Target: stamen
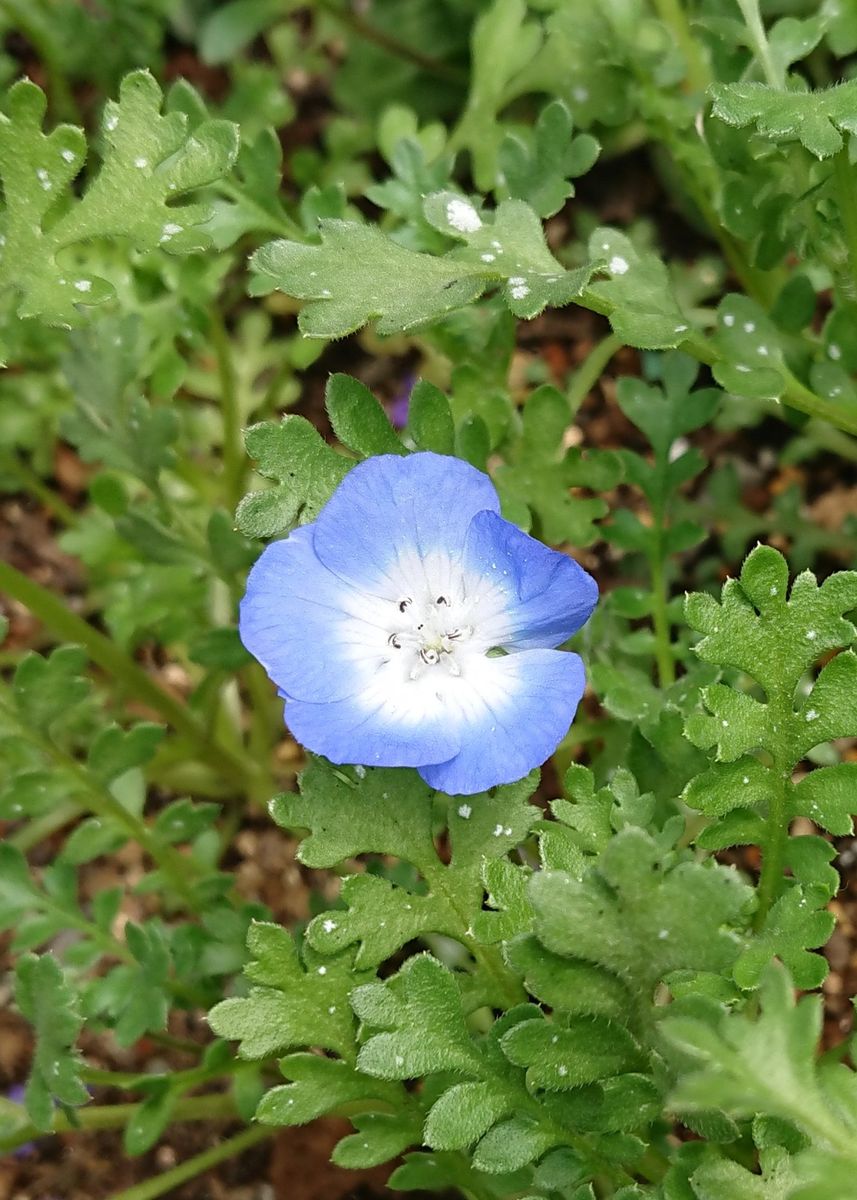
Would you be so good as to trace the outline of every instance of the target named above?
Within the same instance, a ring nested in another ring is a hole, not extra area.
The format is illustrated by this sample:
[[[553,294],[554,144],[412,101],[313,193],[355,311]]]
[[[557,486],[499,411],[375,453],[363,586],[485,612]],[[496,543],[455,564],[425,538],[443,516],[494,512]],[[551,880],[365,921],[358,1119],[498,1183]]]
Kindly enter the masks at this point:
[[[432,647],[424,646],[420,649],[419,656],[423,663],[427,665],[435,665],[439,660],[439,654],[437,650]]]
[[[407,597],[399,601],[398,606],[399,611],[403,613],[411,606],[413,602],[411,598]]]
[[[401,649],[402,645],[398,634],[394,633],[388,637],[388,644],[392,646],[397,649]]]
[[[443,595],[439,595],[435,601],[436,606],[448,606],[450,602],[448,598]]]

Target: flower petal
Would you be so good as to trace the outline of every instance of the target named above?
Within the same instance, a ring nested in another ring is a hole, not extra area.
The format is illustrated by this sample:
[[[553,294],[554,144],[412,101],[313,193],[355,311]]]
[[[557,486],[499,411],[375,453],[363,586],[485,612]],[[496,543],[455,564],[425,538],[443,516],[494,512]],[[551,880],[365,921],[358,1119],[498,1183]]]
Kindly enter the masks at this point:
[[[480,645],[519,649],[556,647],[568,639],[590,616],[598,598],[598,589],[594,579],[573,559],[548,548],[492,512],[482,512],[473,517],[467,536],[464,559],[469,578],[479,575],[479,603],[474,607],[473,619]]]
[[[496,491],[486,475],[461,460],[424,451],[407,457],[383,455],[368,459],[351,470],[315,521],[314,543],[317,556],[332,572],[363,590],[392,601],[409,595],[421,581],[427,592],[448,586],[442,572],[462,554],[470,521],[480,511],[500,512]],[[432,563],[437,559],[442,563],[440,577],[432,573]]]
[[[324,567],[313,549],[313,525],[296,529],[287,539],[270,544],[253,566],[240,607],[239,630],[243,645],[259,660],[284,695],[310,702],[338,701],[364,688],[389,655],[383,618],[387,616],[386,605],[357,591]]]
[[[443,697],[442,684],[435,685],[431,679],[413,680],[401,677],[394,683],[388,670],[376,674],[359,694],[330,703],[313,704],[288,699],[285,708],[285,720],[294,738],[311,751],[323,755],[335,763],[361,764],[371,766],[416,766],[443,761],[457,754],[461,745],[458,729],[450,719],[450,711]]]
[[[428,785],[450,794],[468,795],[524,777],[531,769],[544,763],[568,731],[585,688],[583,661],[574,653],[539,649],[493,658],[479,658],[467,663],[466,673],[458,682],[463,686],[447,692],[448,719],[461,738],[461,749],[455,757],[438,764],[421,766],[419,773]]]

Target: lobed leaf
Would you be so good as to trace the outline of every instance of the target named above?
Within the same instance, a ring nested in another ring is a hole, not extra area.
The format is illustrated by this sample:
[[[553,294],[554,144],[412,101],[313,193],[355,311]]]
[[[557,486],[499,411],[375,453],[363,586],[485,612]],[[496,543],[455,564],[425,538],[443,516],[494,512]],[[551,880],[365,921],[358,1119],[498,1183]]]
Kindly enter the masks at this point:
[[[826,89],[817,91],[780,90],[763,83],[747,82],[712,85],[713,113],[730,125],[741,126],[754,125],[761,136],[777,142],[799,141],[811,153],[821,160],[837,153],[843,144],[843,136],[857,132],[855,113],[857,86],[853,80]]]
[[[246,941],[252,959],[244,971],[252,986],[248,995],[224,999],[209,1012],[209,1023],[218,1036],[239,1041],[239,1055],[257,1060],[294,1047],[316,1046],[348,1057],[353,1051],[353,1019],[350,1011],[349,996],[355,981],[351,959],[348,955],[320,962],[311,957],[302,965],[293,941],[285,930],[273,924],[253,922]]]
[[[6,205],[3,253],[0,262],[0,287],[13,287],[18,294],[18,315],[70,327],[81,323],[84,306],[102,303],[114,293],[110,283],[86,268],[64,265],[71,249],[93,238],[126,238],[139,252],[162,248],[178,254],[199,249],[208,243],[199,228],[210,214],[202,204],[175,204],[180,197],[222,176],[234,162],[238,148],[237,128],[229,122],[210,119],[188,136],[186,116],[177,112],[161,115],[162,94],[152,75],[144,70],[129,73],[122,82],[118,102],[107,101],[103,129],[105,148],[100,171],[79,200],[73,201],[69,187],[83,165],[87,149],[83,132],[63,124],[46,136],[41,129],[47,101],[41,90],[27,79],[12,85],[6,100],[7,114],[0,114],[0,168]]]
[[[74,1047],[83,1023],[75,996],[55,958],[48,954],[41,956],[23,955],[16,965],[15,998],[22,1013],[35,1029],[36,1046],[26,1090],[25,1102],[30,1119],[39,1130],[47,1131],[53,1127],[53,1101],[72,1107],[88,1102],[89,1094],[80,1077],[83,1060]]]

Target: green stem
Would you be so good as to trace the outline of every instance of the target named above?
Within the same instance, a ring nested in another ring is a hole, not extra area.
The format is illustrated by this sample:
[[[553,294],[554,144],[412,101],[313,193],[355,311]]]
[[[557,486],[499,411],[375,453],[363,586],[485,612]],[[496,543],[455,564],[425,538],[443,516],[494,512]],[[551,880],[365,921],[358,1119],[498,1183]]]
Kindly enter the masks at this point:
[[[75,527],[79,522],[79,516],[52,488],[47,485],[24,459],[19,455],[14,455],[13,472],[18,476],[25,490],[37,498],[50,513],[64,524],[70,527]]]
[[[242,792],[259,771],[250,760],[209,739],[204,728],[186,707],[166,692],[116,644],[68,608],[49,591],[7,563],[0,563],[0,588],[25,606],[61,639],[82,645],[93,662],[112,675],[142,702],[158,712],[162,718],[193,745],[200,758],[222,773]]]
[[[762,863],[760,878],[757,890],[757,907],[754,917],[754,927],[757,932],[763,928],[771,908],[776,901],[781,891],[784,877],[785,857],[788,839],[788,796],[791,786],[790,780],[775,766],[773,772],[777,782],[769,800],[768,813],[765,825],[764,839],[761,847]]]
[[[578,368],[572,377],[567,390],[567,398],[571,414],[575,415],[589,393],[598,381],[611,358],[624,344],[616,334],[611,333],[596,344]]]
[[[763,70],[767,82],[773,89],[782,90],[785,85],[783,74],[779,69],[773,58],[759,9],[758,0],[737,0],[740,8],[752,42],[755,55]]]
[[[86,1132],[123,1127],[136,1117],[141,1105],[134,1103],[98,1106],[91,1105],[72,1111],[71,1115],[60,1109],[55,1111],[50,1133]],[[215,1093],[208,1095],[184,1098],[176,1103],[171,1118],[171,1122],[214,1120],[224,1119],[231,1120],[238,1119],[233,1096],[229,1093]],[[0,1137],[0,1150],[9,1151],[44,1136],[46,1132],[30,1124],[15,1128],[15,1132],[7,1137]]]
[[[654,0],[654,5],[661,19],[673,34],[683,54],[688,66],[688,79],[695,92],[704,93],[712,82],[710,72],[699,43],[695,37],[688,21],[680,0]]]
[[[110,1200],[154,1200],[217,1165],[242,1153],[247,1149],[272,1136],[277,1132],[274,1128],[254,1126],[164,1172],[155,1177],[113,1195]]]
[[[250,1063],[245,1060],[236,1059],[226,1064],[215,1067],[198,1066],[166,1074],[134,1073],[85,1067],[79,1072],[84,1082],[94,1085],[132,1091],[145,1091],[157,1080],[167,1083],[173,1091],[186,1091],[218,1079],[229,1078],[244,1071],[266,1068],[275,1069],[275,1062]]]
[[[852,298],[857,297],[857,186],[853,167],[850,161],[847,139],[841,150],[833,158],[833,177],[838,205],[845,235],[851,279],[850,288]]]
[[[652,617],[655,637],[655,655],[660,688],[666,688],[675,682],[675,664],[671,646],[671,628],[668,613],[668,591],[663,550],[663,528],[660,518],[656,516],[656,533],[655,544],[650,559]]]
[[[221,406],[223,425],[223,478],[224,502],[230,511],[234,510],[241,498],[247,461],[243,444],[241,414],[238,400],[236,379],[229,337],[220,313],[214,313],[211,318],[209,332],[216,358],[220,384]]]
[[[158,867],[169,885],[182,899],[189,911],[196,912],[199,906],[188,881],[196,872],[196,867],[192,859],[180,853],[170,845],[161,842],[144,821],[129,811],[105,788],[98,784],[85,767],[50,743],[43,743],[45,751],[53,754],[55,761],[76,778],[88,797],[87,808],[94,814],[103,819],[111,820],[124,827],[130,838],[138,843]],[[24,731],[32,740],[32,731]]]
[[[782,364],[779,369],[786,379],[782,400],[783,404],[813,417],[828,421],[840,430],[857,435],[857,414],[814,393],[791,374]],[[722,356],[711,341],[703,333],[693,332],[678,347],[705,365],[711,366],[722,360]],[[576,301],[580,306],[609,317],[616,307],[611,302],[587,289]]]

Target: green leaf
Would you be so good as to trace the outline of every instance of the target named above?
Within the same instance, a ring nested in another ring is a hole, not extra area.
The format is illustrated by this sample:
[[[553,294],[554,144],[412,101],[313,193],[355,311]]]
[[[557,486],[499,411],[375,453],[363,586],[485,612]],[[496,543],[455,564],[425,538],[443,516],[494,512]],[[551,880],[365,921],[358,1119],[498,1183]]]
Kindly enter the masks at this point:
[[[624,1028],[601,1017],[589,1016],[572,1018],[562,1024],[545,1021],[526,1020],[506,1033],[501,1043],[504,1052],[511,1062],[527,1069],[527,1084],[531,1089],[565,1090],[602,1080],[643,1066],[639,1050],[630,1034]]]
[[[59,646],[46,657],[34,653],[26,654],[19,663],[12,684],[12,693],[19,712],[25,721],[34,728],[47,733],[55,723],[60,723],[89,697],[92,684],[81,675],[87,664],[86,653],[78,646]]]
[[[573,123],[570,111],[562,100],[553,100],[542,109],[530,135],[507,133],[499,147],[499,165],[510,196],[526,201],[542,219],[554,215],[575,192],[570,178],[585,174],[594,164],[601,149],[597,140],[588,133],[573,138]]]
[[[576,959],[583,959],[612,971],[630,987],[649,996],[658,982],[675,970],[723,971],[733,963],[740,947],[733,928],[742,924],[753,893],[733,873],[714,864],[683,863],[667,868],[662,865],[656,843],[641,830],[630,826],[614,836],[594,868],[581,881],[560,872],[536,873],[529,888],[536,913],[536,936],[550,951]]]
[[[250,265],[257,277],[253,285],[256,295],[276,288],[310,302],[302,309],[298,324],[306,336],[335,337],[346,335],[375,318],[379,334],[398,332],[436,319],[478,297],[490,284],[505,283],[504,297],[517,317],[535,317],[547,304],[563,305],[580,295],[592,272],[588,267],[566,272],[547,249],[540,221],[526,204],[512,200],[500,203],[491,222],[483,219],[468,200],[453,193],[438,193],[425,200],[426,217],[440,231],[467,244],[440,257],[408,250],[374,227],[337,219],[319,221],[321,245],[305,245],[283,240],[267,244],[254,255]]]
[[[200,31],[199,52],[203,62],[211,66],[229,62],[271,24],[286,14],[281,0],[231,0],[216,9],[207,17]]]
[[[129,922],[125,927],[125,939],[135,961],[117,966],[104,977],[96,981],[87,997],[88,1013],[106,1013],[114,1024],[115,1036],[120,1045],[129,1046],[147,1032],[164,1030],[166,1026],[170,1003],[169,984],[171,962],[170,951],[163,927],[156,920],[140,925]]]
[[[453,454],[455,430],[448,400],[442,392],[428,381],[418,380],[411,392],[408,411],[407,433],[417,451],[433,451],[440,454]]]
[[[571,494],[571,489],[588,488],[599,492],[608,490],[618,483],[621,473],[618,457],[609,451],[591,451],[585,454],[577,447],[564,449],[563,438],[572,420],[566,398],[556,389],[546,385],[535,390],[528,398],[523,410],[520,440],[509,450],[507,462],[496,469],[494,479],[504,505],[514,502],[532,513],[545,540],[552,543],[568,542],[576,546],[587,546],[599,535],[594,522],[607,512],[607,504],[600,498],[586,498]]]
[[[161,1137],[170,1121],[177,1097],[175,1091],[170,1088],[168,1080],[164,1080],[155,1085],[142,1103],[134,1110],[123,1134],[123,1148],[128,1155],[135,1156],[143,1153],[154,1145]]]
[[[622,982],[612,973],[592,964],[548,951],[534,934],[528,933],[515,938],[505,949],[505,955],[511,967],[523,976],[524,984],[528,992],[550,1008],[580,1015],[594,1015],[624,1021],[633,1004],[632,997]]]
[[[19,293],[18,315],[70,327],[81,323],[83,306],[101,303],[114,293],[110,284],[90,271],[65,268],[58,261],[60,254],[93,238],[125,238],[140,252],[162,248],[178,254],[196,250],[208,243],[199,230],[209,211],[199,204],[176,205],[178,198],[222,176],[234,161],[238,147],[237,128],[227,121],[206,121],[188,135],[186,117],[178,111],[161,116],[162,93],[148,71],[135,71],[122,80],[119,102],[107,101],[103,129],[105,149],[100,171],[80,200],[72,200],[70,186],[85,160],[86,144],[81,130],[61,125],[47,136],[40,130],[47,102],[41,90],[27,79],[17,82],[7,94],[7,114],[0,119],[0,167],[6,204],[5,246],[0,269],[0,287],[11,286]]]
[[[510,1113],[512,1102],[507,1094],[488,1081],[459,1083],[446,1090],[432,1107],[426,1120],[424,1138],[427,1145],[438,1150],[463,1150],[478,1140],[498,1121]]]
[[[373,1167],[397,1157],[410,1146],[418,1145],[422,1142],[420,1121],[416,1113],[401,1113],[394,1115],[387,1113],[366,1113],[354,1116],[353,1123],[357,1132],[340,1140],[332,1152],[331,1161],[340,1167],[351,1169],[364,1169]]]
[[[589,254],[591,261],[602,264],[610,279],[598,280],[590,285],[590,292],[607,306],[608,317],[615,332],[626,344],[645,349],[673,349],[686,339],[690,326],[675,297],[666,267],[653,252],[639,254],[627,236],[609,228],[597,228],[590,237]]]
[[[819,743],[857,731],[848,699],[857,683],[857,656],[848,650],[828,662],[796,710],[794,698],[802,676],[821,656],[852,642],[856,628],[842,615],[857,606],[857,572],[840,572],[831,576],[819,587],[814,575],[806,571],[797,578],[788,594],[788,566],[779,551],[760,545],[746,559],[739,579],[725,583],[720,603],[703,593],[688,596],[684,607],[689,624],[704,635],[694,648],[703,661],[738,669],[761,684],[767,699],[763,702],[731,686],[716,683],[701,691],[708,713],[691,714],[686,723],[687,735],[697,747],[716,750],[717,764],[687,785],[684,800],[712,816],[721,816],[732,809],[755,807],[779,795],[784,775],[788,802],[823,823],[826,818],[842,828],[848,773],[836,768],[825,784],[827,767],[813,773],[802,792],[787,781],[802,755]],[[772,766],[754,756],[758,748],[769,752]],[[826,816],[824,794],[833,810]]]
[[[507,86],[516,73],[532,59],[542,39],[538,24],[529,18],[525,0],[495,0],[474,22],[471,38],[471,61],[470,88],[466,106],[452,138],[453,148],[468,148],[473,160],[474,177],[480,190],[486,191],[495,187],[498,172],[497,151],[502,129],[496,117],[506,101]]]
[[[488,894],[485,903],[491,911],[480,911],[471,925],[476,937],[483,945],[507,941],[520,932],[527,930],[532,924],[533,911],[527,896],[527,884],[530,872],[526,869],[515,865],[504,858],[486,862],[483,871],[483,880]]]
[[[551,802],[551,812],[565,828],[575,831],[571,836],[574,842],[585,854],[598,855],[606,848],[613,834],[627,825],[646,826],[650,821],[654,807],[654,798],[648,794],[640,796],[636,780],[626,768],[618,768],[609,785],[595,791],[593,771],[579,764],[572,764],[564,777],[564,790],[568,799],[559,799]]]
[[[521,1115],[494,1126],[481,1140],[477,1146],[473,1158],[473,1164],[478,1170],[493,1174],[515,1171],[540,1157],[552,1146],[562,1142],[561,1136],[540,1126],[531,1118]]]
[[[252,492],[241,500],[236,513],[236,522],[243,535],[252,538],[268,538],[285,532],[297,522],[304,523],[314,520],[353,463],[329,448],[311,424],[302,417],[287,414],[279,424],[271,422],[260,423],[247,430],[245,437],[248,455],[256,461],[259,474],[275,481],[275,486],[267,490]]]
[[[336,373],[329,377],[325,394],[325,405],[335,433],[340,442],[362,457],[390,453],[402,455],[406,452],[381,405],[365,385],[350,376]]]
[[[705,1163],[694,1172],[690,1180],[695,1200],[787,1200],[794,1195],[794,1187],[797,1181],[794,1167],[788,1154],[780,1148],[763,1152],[761,1158],[763,1171],[761,1176],[753,1173],[735,1162],[721,1159]]]
[[[349,995],[355,982],[350,956],[320,962],[311,957],[302,965],[293,941],[285,929],[269,923],[252,922],[246,943],[252,959],[244,972],[252,986],[248,995],[224,1000],[209,1013],[209,1024],[218,1036],[240,1041],[239,1055],[251,1059],[265,1058],[290,1048],[312,1046],[333,1051],[346,1057],[352,1053],[354,1037]]]
[[[809,953],[807,948],[821,947],[829,938],[835,925],[834,915],[825,909],[831,895],[825,888],[816,886],[802,887],[794,886],[771,907],[762,930],[742,952],[735,965],[733,974],[737,984],[746,990],[755,987],[768,963],[776,956],[788,968],[797,987],[807,990],[819,987],[829,971],[826,960],[822,955]]]
[[[140,722],[126,731],[115,725],[107,726],[96,735],[88,751],[87,766],[101,783],[106,785],[132,769],[143,766],[150,761],[165,732],[164,727],[148,722]]]
[[[589,266],[566,271],[548,249],[541,222],[528,204],[518,200],[501,201],[490,220],[488,214],[480,215],[468,199],[453,192],[440,192],[428,197],[424,206],[426,218],[436,229],[465,245],[448,253],[444,260],[459,262],[464,270],[486,276],[485,284],[504,281],[503,296],[510,310],[520,318],[533,318],[548,305],[557,306],[567,304],[579,296],[593,273]]]
[[[667,1016],[661,1025],[667,1037],[695,1061],[695,1069],[682,1077],[670,1102],[680,1110],[707,1109],[716,1106],[740,1118],[764,1114],[792,1122],[808,1135],[825,1143],[829,1160],[844,1152],[853,1165],[853,1143],[857,1127],[857,1089],[853,1070],[837,1062],[818,1064],[817,1049],[822,1020],[821,996],[804,996],[797,1004],[787,971],[780,965],[768,965],[762,981],[759,1012],[728,1013],[718,1006],[716,1016]]]
[[[16,966],[15,999],[23,1015],[33,1026],[36,1036],[36,1047],[27,1084],[25,1102],[30,1119],[39,1130],[48,1131],[53,1125],[53,1101],[69,1106],[78,1106],[88,1102],[89,1094],[80,1077],[83,1062],[74,1045],[83,1024],[74,994],[54,957],[50,955],[37,956],[28,954],[21,957]]]
[[[86,462],[95,462],[135,476],[151,487],[156,483],[160,470],[173,464],[179,422],[172,408],[156,406],[139,394],[147,336],[142,320],[135,315],[118,318],[105,316],[90,328],[76,331],[69,337],[62,361],[63,372],[73,394],[74,408],[62,414],[60,425],[63,435],[75,445]]]
[[[721,357],[711,368],[715,378],[725,389],[737,395],[758,399],[778,399],[785,389],[787,368],[781,334],[765,311],[754,301],[739,294],[731,293],[725,296],[718,307],[718,322],[713,341]]]
[[[359,942],[355,963],[359,967],[374,967],[390,957],[401,947],[427,932],[442,933],[455,937],[460,931],[460,920],[452,909],[436,897],[417,895],[374,875],[360,874],[344,879],[340,899],[348,906],[345,912],[337,910],[322,913],[312,921],[307,930],[308,941],[321,954],[330,955]]]
[[[377,227],[339,220],[319,221],[320,245],[307,245],[285,240],[270,242],[255,253],[251,261],[254,294],[264,294],[276,289],[309,302],[302,308],[298,323],[305,337],[344,337],[376,317],[378,333],[385,334],[401,331],[434,320],[478,297],[486,285],[477,272],[465,272],[457,262],[411,251],[390,240]]]
[[[318,757],[312,760],[300,777],[300,793],[283,793],[271,802],[271,815],[276,823],[288,829],[311,831],[298,848],[298,858],[309,867],[331,867],[345,859],[364,853],[387,854],[419,865],[436,858],[431,832],[431,791],[415,772],[384,768],[367,768],[362,778],[353,780]]]
[[[210,803],[195,803],[186,798],[182,798],[173,802],[158,812],[152,827],[153,835],[166,844],[174,844],[191,842],[211,827],[221,810],[219,805]]]
[[[292,1082],[275,1087],[266,1093],[260,1102],[255,1118],[264,1124],[288,1126],[306,1124],[326,1113],[346,1105],[374,1100],[386,1105],[395,1106],[402,1102],[401,1086],[372,1078],[357,1071],[346,1062],[307,1053],[295,1053],[282,1059],[280,1065],[283,1075]]]
[[[439,1071],[473,1073],[478,1070],[480,1058],[467,1029],[455,976],[427,953],[409,958],[391,982],[371,983],[355,989],[351,997],[355,1013],[369,1025],[387,1030],[373,1035],[361,1046],[357,1061],[359,1069],[382,1079],[401,1080],[416,1078]]]
[[[857,809],[857,763],[842,763],[813,771],[800,781],[793,793],[794,813],[808,818],[827,831],[838,836],[850,835],[853,830],[853,814]]]
[[[843,145],[843,134],[857,133],[857,120],[854,115],[857,96],[857,83],[851,81],[820,91],[783,91],[762,83],[748,82],[712,85],[713,113],[729,124],[741,127],[753,124],[761,136],[777,142],[800,141],[804,148],[821,160],[836,153]]]

